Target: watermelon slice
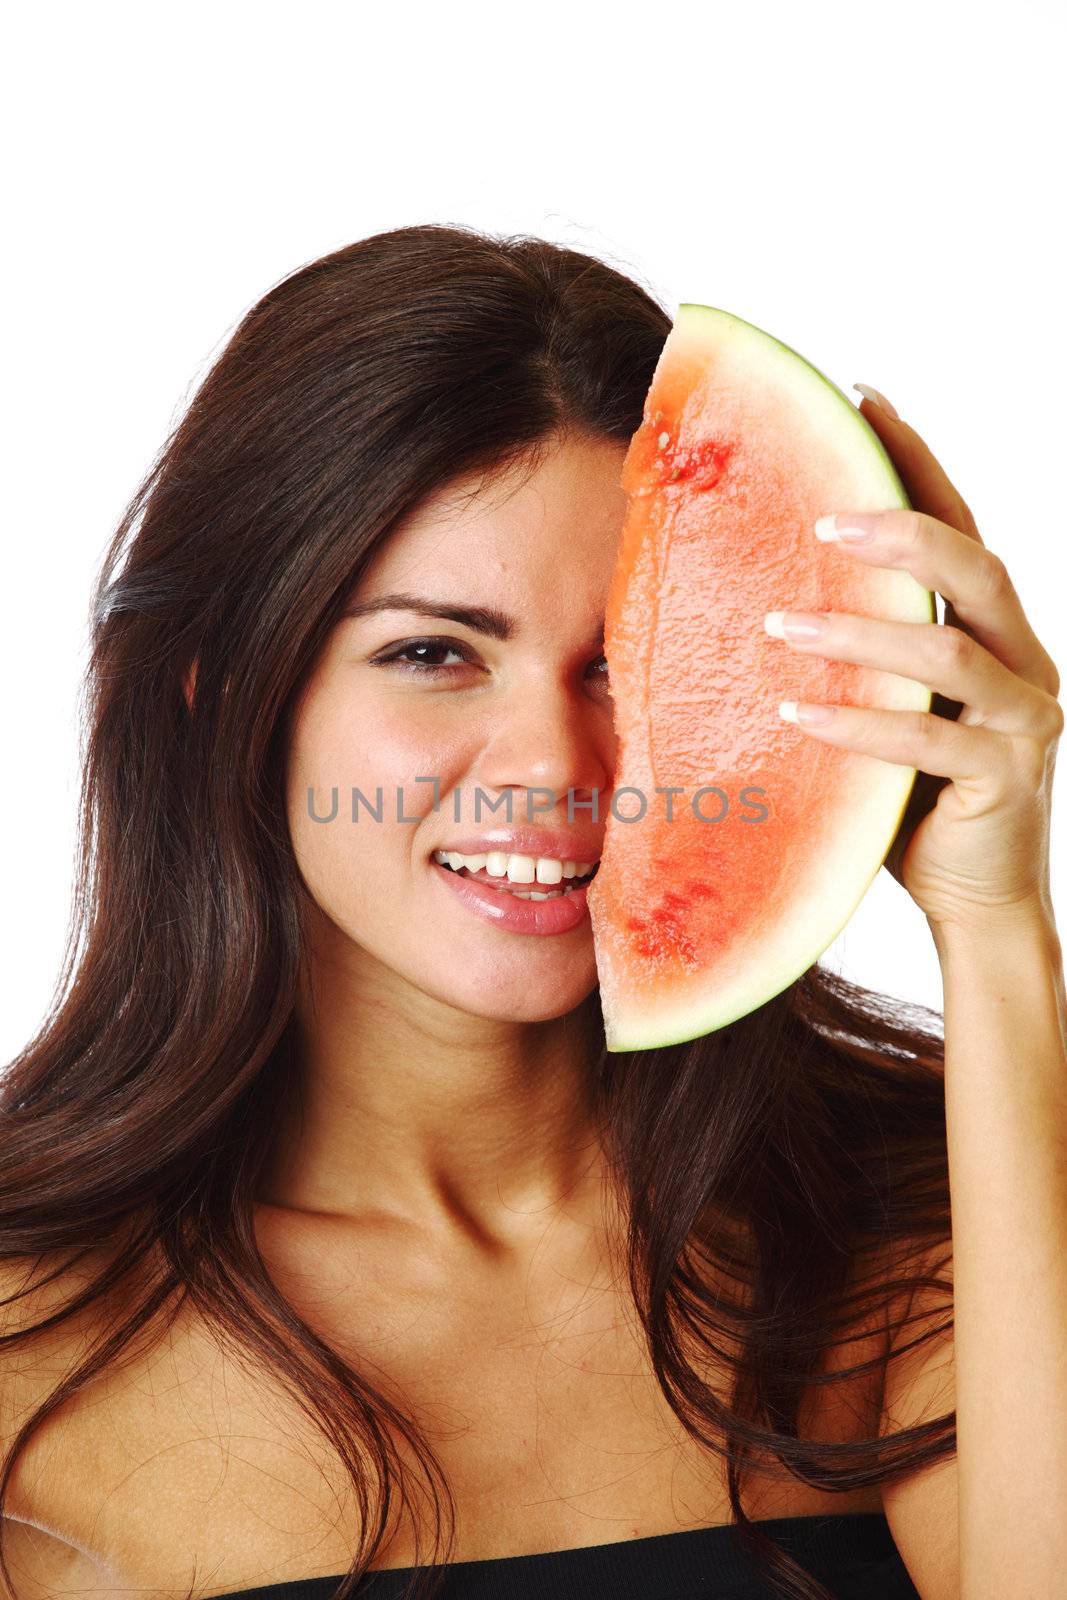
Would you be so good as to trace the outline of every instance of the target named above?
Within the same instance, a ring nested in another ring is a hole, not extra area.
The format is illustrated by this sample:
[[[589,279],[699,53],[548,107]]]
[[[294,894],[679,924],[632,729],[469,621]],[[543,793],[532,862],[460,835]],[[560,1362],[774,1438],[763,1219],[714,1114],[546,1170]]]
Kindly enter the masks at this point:
[[[910,504],[900,480],[876,433],[846,395],[798,353],[757,327],[716,307],[682,303],[656,367],[640,426],[630,441],[620,481],[629,499],[605,617],[605,644],[620,747],[600,866],[587,892],[608,1051],[638,1050],[683,1042],[719,1029],[780,993],[826,951],[857,907],[889,852],[916,776],[915,769],[835,747],[779,718],[780,700],[822,701],[928,711],[931,692],[914,679],[800,652],[764,633],[766,610],[829,610],[925,624],[937,619],[932,594],[907,573],[868,565],[812,532],[818,516],[838,510],[877,510]]]

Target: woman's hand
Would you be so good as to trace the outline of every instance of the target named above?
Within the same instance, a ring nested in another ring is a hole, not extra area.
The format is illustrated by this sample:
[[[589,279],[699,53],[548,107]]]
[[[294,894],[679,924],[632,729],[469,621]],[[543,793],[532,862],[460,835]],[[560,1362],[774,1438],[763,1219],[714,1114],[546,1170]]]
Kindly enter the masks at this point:
[[[840,542],[840,559],[904,569],[945,600],[945,624],[893,622],[840,613],[824,613],[828,627],[818,639],[787,641],[795,648],[884,670],[921,681],[934,692],[929,713],[838,705],[825,725],[797,724],[819,739],[918,769],[912,793],[885,865],[916,901],[935,929],[1002,926],[1006,914],[1037,912],[1052,917],[1049,883],[1050,804],[1056,749],[1064,724],[1058,669],[1030,626],[1003,560],[984,546],[971,512],[924,441],[911,426],[867,399],[861,409],[890,455],[914,509],[836,513],[836,528],[858,527],[874,533],[867,543]]]

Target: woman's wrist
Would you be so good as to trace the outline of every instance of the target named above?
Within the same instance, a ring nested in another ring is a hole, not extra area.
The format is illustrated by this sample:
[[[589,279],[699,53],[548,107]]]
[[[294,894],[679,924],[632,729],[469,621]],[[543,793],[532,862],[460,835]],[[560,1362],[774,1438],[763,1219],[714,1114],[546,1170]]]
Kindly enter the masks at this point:
[[[946,921],[927,920],[943,970],[961,959],[969,961],[1000,959],[1008,969],[1022,954],[1031,960],[1035,954],[1050,957],[1058,964],[1062,964],[1062,947],[1051,902],[1048,897],[1036,893],[1028,900],[976,914],[965,919]]]

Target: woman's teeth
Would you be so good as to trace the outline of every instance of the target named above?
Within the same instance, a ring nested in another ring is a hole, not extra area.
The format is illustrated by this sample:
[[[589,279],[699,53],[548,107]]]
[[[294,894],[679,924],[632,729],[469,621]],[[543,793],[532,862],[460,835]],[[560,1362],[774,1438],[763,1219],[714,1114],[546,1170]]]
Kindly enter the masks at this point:
[[[498,852],[467,856],[455,851],[438,850],[433,853],[435,861],[488,884],[499,891],[522,899],[545,900],[574,892],[575,884],[566,883],[562,889],[526,890],[515,886],[535,883],[547,885],[560,883],[564,879],[586,879],[599,863],[534,857]]]

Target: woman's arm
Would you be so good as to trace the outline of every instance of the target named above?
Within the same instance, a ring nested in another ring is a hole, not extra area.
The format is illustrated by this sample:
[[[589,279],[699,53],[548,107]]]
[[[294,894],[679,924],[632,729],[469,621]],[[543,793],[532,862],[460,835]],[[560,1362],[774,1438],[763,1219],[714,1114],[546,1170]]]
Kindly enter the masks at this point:
[[[1067,1592],[1067,1030],[1062,960],[1048,885],[1051,793],[1057,747],[1065,724],[1058,669],[1030,624],[1004,561],[986,548],[970,510],[918,433],[891,410],[868,401],[864,414],[884,443],[905,485],[910,507],[820,518],[815,535],[838,540],[841,557],[906,571],[945,599],[945,624],[895,623],[848,614],[826,614],[822,634],[791,642],[799,648],[913,677],[931,689],[930,712],[905,712],[839,704],[805,730],[817,738],[915,769],[918,777],[885,864],[924,912],[940,959],[944,990],[945,1084],[955,1328],[887,1363],[881,1427],[884,1433],[957,1409],[957,1459],[883,1488],[889,1526],[925,1600],[1047,1600]]]
[[[1063,1593],[1067,1577],[1067,1025],[1061,945],[1050,913],[1036,910],[960,930],[932,928],[943,973],[946,1053],[945,1086],[954,1262],[959,1568],[961,1600],[1002,1600],[1005,1596],[1050,1597]]]
[[[880,1430],[885,1435],[956,1410],[957,1454],[882,1488],[889,1528],[924,1600],[976,1600],[1057,1595],[1067,1568],[1064,1506],[1067,1502],[1067,1017],[1060,943],[1051,914],[1036,907],[1032,914],[1000,919],[964,931],[931,927],[942,969],[945,1018],[945,1086],[952,1222],[952,1259],[935,1249],[916,1266],[953,1288],[954,1326],[893,1358],[887,1369]],[[893,1343],[906,1344],[945,1321],[944,1292],[923,1288],[905,1309],[919,1318],[900,1328]]]

